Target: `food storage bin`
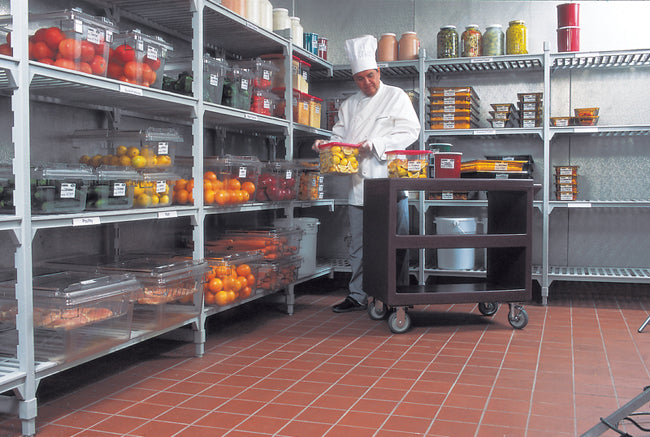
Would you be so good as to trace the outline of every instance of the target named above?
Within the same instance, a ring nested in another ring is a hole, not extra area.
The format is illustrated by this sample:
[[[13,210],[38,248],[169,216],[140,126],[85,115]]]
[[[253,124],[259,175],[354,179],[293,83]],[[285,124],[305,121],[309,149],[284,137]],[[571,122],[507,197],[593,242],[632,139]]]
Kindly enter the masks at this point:
[[[213,253],[216,252],[222,252],[226,250],[237,252],[248,250],[260,250],[265,260],[273,261],[283,257],[298,253],[302,236],[302,231],[296,228],[292,229],[279,229],[271,227],[272,228],[258,228],[254,230],[227,230],[222,237],[217,240],[205,242],[206,251]]]
[[[309,90],[309,73],[311,68],[311,64],[298,58],[298,63],[295,62],[297,58],[292,61],[292,86],[300,91],[300,92],[308,94]]]
[[[15,186],[15,177],[11,165],[2,164],[0,167],[0,214],[13,214],[15,210],[13,198]]]
[[[599,115],[599,109],[598,107],[595,107],[591,108],[575,108],[574,111],[575,117],[594,117]]]
[[[127,168],[118,169],[116,168],[105,168],[101,167],[96,170],[97,180],[90,183],[87,194],[86,205],[86,210],[110,210],[127,209],[133,207],[134,197],[134,187],[142,180],[142,176],[135,170]]]
[[[563,175],[561,175],[555,174],[555,182],[557,185],[564,184],[577,184],[577,174]]]
[[[469,193],[467,192],[445,191],[440,192],[428,192],[427,200],[468,200]]]
[[[353,144],[334,142],[319,145],[320,172],[323,174],[352,174],[358,172],[358,166],[359,144]]]
[[[436,121],[434,122],[430,122],[430,129],[436,130],[449,129],[471,129],[477,126],[475,123],[467,121]]]
[[[578,193],[560,192],[556,191],[555,196],[556,194],[556,200],[561,201],[573,201],[577,200]]]
[[[577,166],[554,166],[555,171],[555,175],[562,176],[576,176],[578,171],[579,166],[575,165]]]
[[[122,65],[122,77],[116,78],[126,82],[159,89],[162,87],[162,79],[166,60],[173,50],[172,46],[159,36],[153,36],[142,33],[138,28],[132,31],[116,34],[113,46],[112,56],[109,60],[109,64],[115,64],[114,70],[120,70],[117,66]]]
[[[453,122],[454,124],[467,123],[473,126],[478,126],[479,120],[471,111],[468,116],[466,112],[455,112],[453,113],[431,114],[429,121],[431,125],[436,124],[443,124],[446,122]]]
[[[31,203],[33,213],[38,214],[74,213],[84,211],[88,187],[97,177],[93,172],[91,167],[81,164],[76,165],[68,164],[53,164],[38,166],[31,169]]]
[[[134,197],[134,207],[139,208],[162,207],[171,205],[172,197],[172,188],[179,177],[174,173],[163,171],[156,171],[144,170],[142,173],[142,180],[133,183]]]
[[[254,89],[251,93],[251,105],[249,110],[256,113],[269,116],[276,114],[276,105],[279,99],[276,95],[270,92],[266,91],[262,89]]]
[[[388,175],[391,178],[424,178],[428,177],[429,159],[429,155],[433,152],[426,150],[395,150],[386,152]]]
[[[459,178],[460,175],[462,152],[434,152],[434,161],[433,172],[431,173],[431,177],[436,178]]]
[[[256,294],[257,290],[258,266],[262,259],[262,254],[258,251],[246,251],[230,253],[206,252],[206,261],[209,266],[209,270],[206,274],[204,289],[204,301],[206,305],[223,307],[246,299]]]
[[[495,103],[490,105],[493,109],[494,111],[499,112],[503,112],[514,113],[516,109],[514,104],[510,103]]]
[[[496,119],[489,118],[485,120],[490,123],[490,124],[492,128],[507,128],[516,127],[516,125],[514,121],[510,120]]]
[[[280,69],[274,62],[260,58],[256,58],[248,61],[241,61],[237,62],[237,66],[246,69],[252,73],[252,82],[251,84],[254,89],[269,90],[273,88],[274,80],[274,76],[279,73]]]
[[[528,102],[518,101],[517,104],[518,104],[518,108],[520,112],[527,111],[538,112],[542,113],[541,112],[543,108],[543,103],[542,101],[538,101]]]
[[[577,183],[557,183],[556,181],[555,188],[556,193],[570,193],[577,194],[578,192],[577,187]]]
[[[256,200],[261,201],[280,201],[293,200],[297,199],[298,187],[298,183],[300,175],[300,170],[294,163],[287,161],[272,161],[263,163],[261,173],[258,179],[258,190],[256,194]]]
[[[103,17],[98,17],[88,14],[77,8],[29,15],[29,31],[31,43],[29,53],[30,59],[66,68],[100,76],[106,76],[109,53],[109,49],[118,30],[117,26],[111,21]]]
[[[309,69],[312,65],[300,60],[297,56],[292,56],[291,65],[291,77],[292,87],[302,92],[308,92],[308,87]],[[285,80],[285,57],[281,54],[267,54],[260,57],[261,59],[273,63],[277,70],[273,75],[271,88],[277,88],[286,87]],[[302,75],[303,72],[307,72],[305,76]],[[302,68],[301,64],[305,64]]]
[[[300,92],[294,92],[293,106],[294,122],[305,125],[309,125],[310,119],[310,99],[308,94]]]
[[[530,93],[519,93],[517,94],[519,102],[541,102],[543,99],[543,93],[541,92],[534,92]]]
[[[203,95],[204,101],[217,104],[222,104],[223,88],[228,68],[228,63],[226,60],[214,58],[207,54],[204,54],[203,61]]]
[[[454,96],[445,96],[447,97],[440,96],[430,97],[430,105],[470,105],[478,107],[479,103],[473,96],[461,95]]]
[[[595,126],[597,123],[599,118],[598,116],[588,117],[590,116],[585,116],[583,117],[577,117],[576,120],[576,124],[582,126]]]
[[[274,262],[264,262],[259,265],[259,273],[258,288],[260,292],[267,292],[281,289],[295,282],[298,278],[298,272],[303,259],[299,255],[286,257]]]
[[[303,259],[298,272],[298,276],[302,278],[313,275],[316,270],[317,246],[317,239],[318,229],[320,222],[318,218],[306,217],[296,217],[292,218],[275,218],[274,225],[280,229],[299,229],[302,234],[299,250],[297,254]]]
[[[251,82],[253,77],[251,71],[234,66],[228,68],[224,84],[222,100],[223,105],[243,110],[250,110],[251,102]]]
[[[67,271],[36,276],[33,279],[34,309],[33,313],[34,333],[34,351],[36,359],[60,362],[74,361],[111,348],[128,340],[130,336],[133,311],[133,294],[140,286],[132,274],[107,274],[88,271]]]
[[[539,110],[521,110],[518,112],[519,118],[522,122],[523,120],[540,119],[541,121],[542,115],[543,113],[541,109]]]
[[[474,160],[461,163],[461,172],[482,172],[487,171],[489,172],[494,171],[523,171],[523,166],[528,163],[528,161],[518,160]]]
[[[298,200],[318,200],[324,198],[324,178],[320,173],[318,160],[302,160],[296,162],[301,169],[298,196]]]
[[[473,87],[469,86],[462,86],[458,87],[429,87],[430,97],[433,99],[438,99],[448,97],[459,97],[472,98],[477,101],[480,100],[478,96]]]
[[[551,116],[550,121],[551,126],[558,127],[563,127],[572,126],[574,123],[574,117],[552,117]]]
[[[309,120],[308,125],[315,128],[321,128],[321,112],[323,99],[318,97],[309,95]]]
[[[541,127],[542,125],[542,118],[540,117],[535,117],[537,118],[524,119],[520,119],[520,127],[525,128],[530,128]]]
[[[213,182],[213,190],[216,186],[214,197],[214,203],[221,205],[239,204],[254,201],[262,165],[258,158],[254,156],[236,156],[229,155],[220,158],[212,157],[204,159],[204,168],[206,171],[204,175],[204,179],[211,179],[213,174],[216,178]],[[205,203],[211,203],[206,196]]]
[[[534,169],[534,160],[532,155],[527,155],[521,154],[519,155],[486,155],[485,158],[489,160],[502,161],[523,161],[524,163],[522,166],[522,171],[524,171],[532,173]]]

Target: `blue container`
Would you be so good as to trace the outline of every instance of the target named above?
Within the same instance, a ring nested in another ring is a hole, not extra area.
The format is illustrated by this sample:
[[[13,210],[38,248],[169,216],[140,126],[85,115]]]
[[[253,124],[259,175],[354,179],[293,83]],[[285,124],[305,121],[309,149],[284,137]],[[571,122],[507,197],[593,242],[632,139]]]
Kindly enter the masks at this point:
[[[318,55],[318,37],[319,35],[315,33],[305,32],[303,35],[304,43],[303,45],[304,49],[313,54]]]

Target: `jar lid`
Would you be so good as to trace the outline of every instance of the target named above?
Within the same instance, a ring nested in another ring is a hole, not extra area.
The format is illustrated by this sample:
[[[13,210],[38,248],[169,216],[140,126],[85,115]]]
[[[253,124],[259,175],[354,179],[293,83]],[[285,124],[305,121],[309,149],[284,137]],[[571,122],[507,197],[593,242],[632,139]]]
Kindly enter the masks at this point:
[[[411,34],[416,35],[416,32],[414,31],[407,31],[402,33],[404,34],[402,35]]]
[[[442,26],[441,29],[456,29],[456,26],[454,25],[444,25],[446,26]]]
[[[300,21],[300,17],[295,16],[292,16],[291,15],[290,20],[299,22]]]
[[[500,24],[491,24],[486,27],[487,29],[492,28],[502,28],[502,25]]]
[[[523,20],[514,20],[509,22],[509,25],[518,24],[525,24],[525,21]]]
[[[467,29],[472,28],[477,28],[477,30],[479,26],[476,24],[470,24],[466,26]]]
[[[286,8],[273,8],[273,12],[282,12],[282,13],[286,12],[288,15],[288,9]]]
[[[384,33],[380,36],[391,36],[395,37],[397,35],[394,33]]]

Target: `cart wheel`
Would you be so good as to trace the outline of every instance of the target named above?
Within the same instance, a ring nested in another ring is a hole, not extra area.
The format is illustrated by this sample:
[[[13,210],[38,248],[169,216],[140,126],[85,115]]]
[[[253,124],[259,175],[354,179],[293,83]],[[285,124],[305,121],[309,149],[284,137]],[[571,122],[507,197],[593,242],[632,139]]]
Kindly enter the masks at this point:
[[[525,309],[521,307],[517,306],[514,312],[511,311],[508,316],[509,321],[512,327],[516,329],[523,329],[528,323],[528,315]]]
[[[396,334],[401,334],[407,332],[411,327],[411,319],[404,309],[404,317],[403,324],[400,325],[398,318],[398,312],[396,311],[391,313],[388,319],[388,324],[391,331]]]
[[[498,303],[496,302],[480,302],[482,303],[478,303],[478,308],[481,314],[486,316],[490,316],[494,315],[497,311],[499,307]]]
[[[380,320],[385,319],[389,312],[387,306],[381,302],[378,303],[381,305],[374,305],[377,300],[373,300],[368,303],[367,311],[371,320]]]

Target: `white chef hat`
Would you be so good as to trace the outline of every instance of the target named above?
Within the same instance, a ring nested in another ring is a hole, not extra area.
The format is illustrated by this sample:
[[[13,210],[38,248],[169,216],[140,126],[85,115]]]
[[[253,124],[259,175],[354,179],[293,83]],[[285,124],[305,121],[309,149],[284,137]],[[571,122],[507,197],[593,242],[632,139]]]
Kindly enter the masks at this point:
[[[353,75],[366,70],[378,68],[375,56],[375,53],[377,49],[377,41],[375,37],[371,35],[365,35],[363,36],[346,40],[345,46],[347,55],[351,65]]]

